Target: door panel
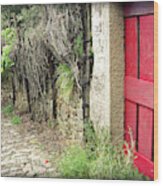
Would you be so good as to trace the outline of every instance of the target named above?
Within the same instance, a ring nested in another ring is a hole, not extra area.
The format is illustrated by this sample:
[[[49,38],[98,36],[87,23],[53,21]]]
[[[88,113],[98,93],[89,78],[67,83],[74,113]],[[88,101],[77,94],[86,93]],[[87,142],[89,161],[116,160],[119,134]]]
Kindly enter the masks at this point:
[[[139,136],[138,141],[138,152],[145,156],[146,157],[150,160],[152,160],[152,148],[153,142],[152,144],[153,130],[153,112],[152,110],[142,106],[139,106],[139,119],[138,132]]]
[[[126,38],[125,42],[126,44],[125,51],[125,55],[126,65],[125,70],[126,76],[128,75],[133,77],[137,77],[137,62],[138,58],[137,41],[137,18],[130,18],[125,20],[125,34]]]
[[[136,122],[137,124],[136,118],[137,114],[136,113],[137,105],[135,103],[128,100],[126,100],[125,107],[125,131],[128,131],[129,131],[130,127],[133,133],[133,139],[136,140],[137,133],[136,129],[137,131],[136,126],[137,128]],[[128,133],[128,132],[125,133],[125,138],[127,142],[130,142],[130,137]]]
[[[154,78],[153,74],[153,70],[154,50],[154,26],[154,21],[153,16],[140,16],[140,79],[145,80],[152,82],[153,82]]]
[[[140,79],[134,78],[130,76],[126,76],[125,79],[125,97],[126,99],[136,103],[147,107],[153,109],[154,105],[153,98],[154,94],[153,89],[153,83],[151,82],[145,81]]]

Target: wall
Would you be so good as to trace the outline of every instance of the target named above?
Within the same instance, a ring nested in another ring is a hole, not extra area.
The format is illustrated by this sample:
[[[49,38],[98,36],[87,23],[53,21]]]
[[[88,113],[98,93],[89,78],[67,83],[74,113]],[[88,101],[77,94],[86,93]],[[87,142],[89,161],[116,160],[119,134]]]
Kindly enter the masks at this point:
[[[123,139],[124,112],[124,40],[124,32],[123,9],[120,3],[103,3],[99,4],[92,4],[92,27],[93,43],[94,59],[94,63],[93,76],[91,84],[91,118],[95,125],[101,126],[105,126],[109,129],[113,139]]]
[[[124,69],[125,64],[124,57],[124,25],[123,12],[122,3],[110,3],[110,26],[109,24],[110,30],[110,66],[111,94],[111,110],[110,108],[111,114],[111,130],[113,138],[117,138],[121,139],[123,138],[124,122]]]
[[[70,141],[77,141],[81,142],[81,140],[83,137],[83,116],[82,105],[82,101],[78,93],[77,92],[75,93],[74,91],[73,97],[71,101],[67,103],[63,100],[62,100],[58,94],[57,99],[57,121],[59,124],[61,129],[62,135],[63,136],[65,136],[69,141],[70,144]]]

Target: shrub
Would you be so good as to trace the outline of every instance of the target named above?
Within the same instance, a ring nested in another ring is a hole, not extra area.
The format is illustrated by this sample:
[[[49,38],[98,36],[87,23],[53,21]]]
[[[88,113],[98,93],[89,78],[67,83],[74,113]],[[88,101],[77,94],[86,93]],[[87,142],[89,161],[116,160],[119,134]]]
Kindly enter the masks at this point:
[[[97,179],[128,180],[148,180],[148,178],[139,173],[137,169],[133,165],[134,156],[133,151],[133,147],[134,143],[130,146],[132,147],[126,146],[128,154],[124,154],[123,143],[117,144],[112,143],[109,136],[106,132],[102,131],[100,135],[96,135],[96,140],[91,143],[88,143],[83,147],[74,146],[69,148],[63,155],[60,162],[59,166],[59,170],[62,176],[68,178],[86,178]]]
[[[2,31],[1,35],[2,37],[5,41],[5,46],[3,46],[2,50],[1,65],[1,73],[2,73],[6,70],[7,70],[13,66],[14,64],[14,63],[10,57],[10,55],[13,49],[14,44],[16,37],[16,33],[14,29],[12,28],[7,28],[3,30]]]
[[[17,125],[21,124],[21,118],[18,116],[16,115],[12,117],[11,122],[13,125]]]
[[[14,109],[13,105],[11,104],[10,104],[5,107],[4,108],[2,111],[6,116],[7,114],[7,116],[12,114]]]
[[[89,176],[90,178],[99,179],[107,179],[118,180],[116,179],[123,180],[146,180],[147,178],[138,172],[138,169],[133,166],[134,156],[134,154],[135,142],[133,141],[132,134],[130,134],[131,139],[131,143],[130,146],[127,144],[125,144],[126,148],[127,154],[124,153],[124,142],[120,141],[114,141],[112,142],[109,135],[108,136],[108,131],[104,128],[103,130],[99,130],[97,135],[96,136],[96,148],[94,152],[94,156],[95,156],[94,160],[91,161],[89,165],[90,169],[89,170]]]
[[[124,151],[122,146],[117,147],[110,144],[111,145],[107,147],[109,148],[101,152],[98,152],[95,160],[90,162],[89,176],[90,178],[99,179],[124,180],[143,180],[147,178],[145,177],[139,173],[137,169],[133,166],[132,162],[128,162],[128,158],[127,155],[124,154]]]
[[[61,174],[62,177],[67,178],[87,178],[88,176],[88,168],[89,160],[87,159],[87,155],[85,150],[82,147],[78,146],[71,146],[70,148],[66,150],[62,156],[61,160],[59,164],[59,170]]]

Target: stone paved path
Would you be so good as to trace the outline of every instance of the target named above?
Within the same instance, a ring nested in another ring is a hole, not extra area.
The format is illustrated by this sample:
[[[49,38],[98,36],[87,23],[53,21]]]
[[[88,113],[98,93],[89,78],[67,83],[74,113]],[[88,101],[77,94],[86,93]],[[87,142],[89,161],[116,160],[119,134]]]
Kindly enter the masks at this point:
[[[32,128],[27,127],[27,130],[23,125],[21,126],[12,125],[9,119],[2,119],[1,126],[1,176],[14,177],[12,176],[23,177],[57,177],[58,175],[55,164],[53,161],[54,157],[55,149],[55,144],[53,147],[51,144],[51,148],[50,151],[46,150],[46,143],[42,143],[39,139],[39,135],[41,135],[41,132],[38,132],[38,129],[34,127]],[[43,136],[43,141],[46,141],[46,135]],[[48,138],[48,133],[47,136]]]

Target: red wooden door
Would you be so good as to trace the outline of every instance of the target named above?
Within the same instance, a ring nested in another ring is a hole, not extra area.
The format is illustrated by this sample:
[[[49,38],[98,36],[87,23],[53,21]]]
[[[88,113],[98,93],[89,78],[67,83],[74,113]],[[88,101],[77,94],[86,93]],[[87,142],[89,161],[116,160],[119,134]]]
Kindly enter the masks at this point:
[[[134,162],[137,167],[138,167],[139,171],[153,179],[154,177],[153,151],[154,141],[154,117],[153,113],[154,105],[154,73],[153,75],[154,67],[154,21],[153,10],[154,6],[152,1],[149,5],[149,3],[140,4],[142,3],[130,3],[125,6],[125,137],[126,141],[130,142],[130,137],[128,132],[130,127],[133,133],[133,138],[136,143],[136,158]]]

